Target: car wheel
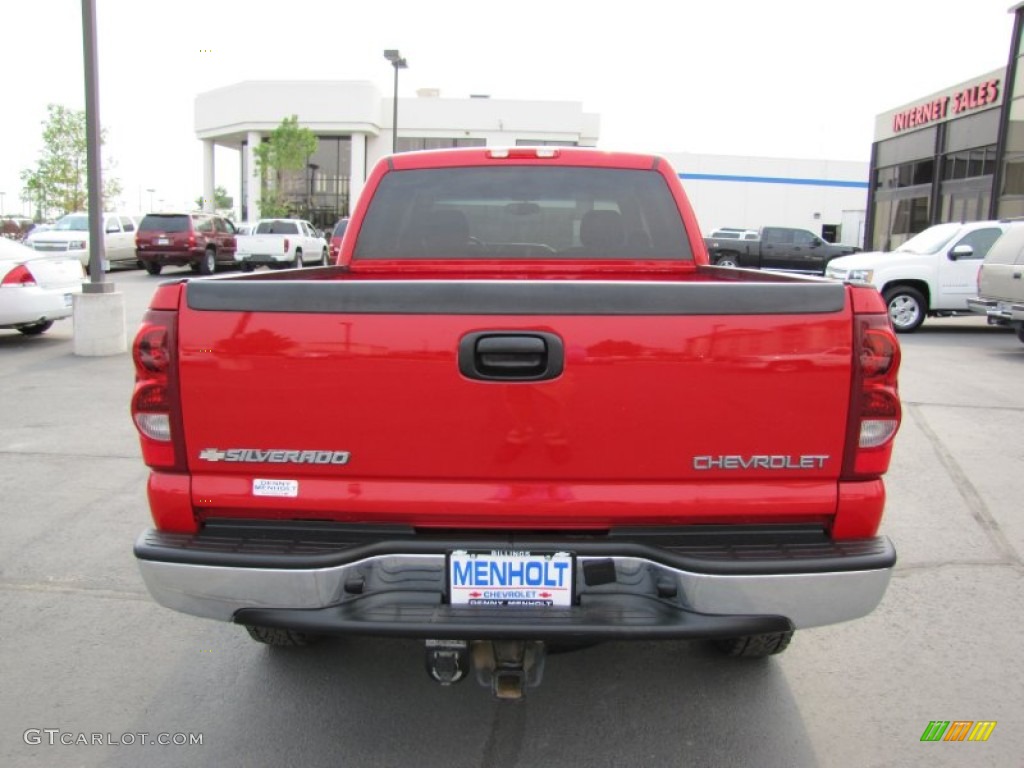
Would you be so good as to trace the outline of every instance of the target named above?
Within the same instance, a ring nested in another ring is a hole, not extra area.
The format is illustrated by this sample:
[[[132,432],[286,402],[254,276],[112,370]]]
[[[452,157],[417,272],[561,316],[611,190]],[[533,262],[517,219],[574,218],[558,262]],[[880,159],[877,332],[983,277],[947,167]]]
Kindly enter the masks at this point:
[[[752,658],[762,658],[783,652],[788,646],[794,634],[792,631],[754,635],[732,638],[720,638],[713,641],[714,646],[721,652],[731,657]]]
[[[301,250],[297,250],[293,261],[291,267],[297,269],[301,269],[304,265]]]
[[[144,267],[147,273],[155,276],[160,274],[162,269],[162,264],[157,262],[149,261],[144,262]]]
[[[723,255],[718,258],[715,263],[716,266],[734,268],[738,268],[738,261],[736,257],[732,255]]]
[[[246,630],[252,639],[267,645],[279,647],[293,647],[306,646],[314,643],[320,639],[319,635],[285,629],[253,625],[246,625]]]
[[[323,249],[321,258],[320,262],[320,266],[326,266],[329,264],[328,255],[328,249]]]
[[[19,332],[25,335],[38,335],[43,333],[50,329],[55,322],[51,320],[49,321],[44,321],[26,326],[22,326],[17,329]]]
[[[242,272],[251,272],[254,270],[254,266],[251,262],[247,261],[242,261],[240,268]]]
[[[203,275],[211,275],[215,273],[216,269],[216,251],[211,247],[206,249],[199,265],[199,272]]]
[[[1024,325],[1017,325],[1016,329],[1016,333],[1019,340],[1024,344]]]
[[[896,286],[886,290],[883,294],[894,330],[901,333],[913,332],[925,321],[926,305],[923,295],[917,289],[907,286]]]

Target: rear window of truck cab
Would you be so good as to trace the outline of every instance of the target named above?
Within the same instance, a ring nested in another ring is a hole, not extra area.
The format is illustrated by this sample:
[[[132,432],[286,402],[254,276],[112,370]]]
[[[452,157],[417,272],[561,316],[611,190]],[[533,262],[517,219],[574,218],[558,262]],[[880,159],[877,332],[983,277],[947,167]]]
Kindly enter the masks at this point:
[[[357,259],[545,259],[576,258],[693,260],[680,213],[668,186],[658,172],[641,170],[568,167],[504,166],[393,171],[385,175],[372,198],[353,253]]]

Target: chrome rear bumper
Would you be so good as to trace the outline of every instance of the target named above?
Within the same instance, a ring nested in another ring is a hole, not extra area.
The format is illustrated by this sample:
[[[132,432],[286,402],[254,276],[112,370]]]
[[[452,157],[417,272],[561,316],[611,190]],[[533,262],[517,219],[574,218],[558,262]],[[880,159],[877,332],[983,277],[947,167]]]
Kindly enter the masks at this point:
[[[144,581],[157,603],[185,613],[221,620],[305,628],[309,630],[423,637],[505,637],[522,633],[629,638],[712,636],[741,632],[770,631],[763,627],[804,628],[851,620],[869,614],[883,598],[895,563],[895,552],[887,537],[843,542],[794,542],[723,545],[664,546],[659,539],[534,537],[515,541],[514,548],[573,551],[577,566],[576,601],[570,609],[492,609],[446,605],[446,554],[453,549],[506,549],[507,539],[481,538],[477,540],[409,537],[342,545],[322,544],[296,548],[295,542],[241,543],[218,537],[193,537],[148,531],[139,538],[135,549]]]

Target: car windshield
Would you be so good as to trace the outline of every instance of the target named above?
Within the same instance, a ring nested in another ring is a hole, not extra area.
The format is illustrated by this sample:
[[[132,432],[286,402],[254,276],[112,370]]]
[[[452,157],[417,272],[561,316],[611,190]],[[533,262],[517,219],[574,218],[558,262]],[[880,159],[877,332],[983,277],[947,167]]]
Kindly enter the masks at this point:
[[[927,229],[911,238],[894,250],[900,253],[935,254],[944,247],[960,230],[962,225],[958,223],[950,223],[933,226]]]
[[[52,229],[59,231],[82,231],[84,232],[89,230],[89,225],[88,216],[84,214],[69,214],[58,220]]]

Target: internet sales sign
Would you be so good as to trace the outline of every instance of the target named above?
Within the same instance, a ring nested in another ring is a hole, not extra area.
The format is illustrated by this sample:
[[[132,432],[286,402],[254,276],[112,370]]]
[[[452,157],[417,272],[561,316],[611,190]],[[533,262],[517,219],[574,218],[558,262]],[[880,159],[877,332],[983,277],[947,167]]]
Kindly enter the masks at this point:
[[[449,555],[449,596],[451,605],[537,606],[572,606],[573,562],[571,553],[535,553],[520,551],[501,551],[479,552],[455,551]]]
[[[893,114],[892,129],[894,133],[919,127],[970,111],[994,104],[999,100],[1001,80],[991,79],[954,92],[950,95],[944,95]]]

